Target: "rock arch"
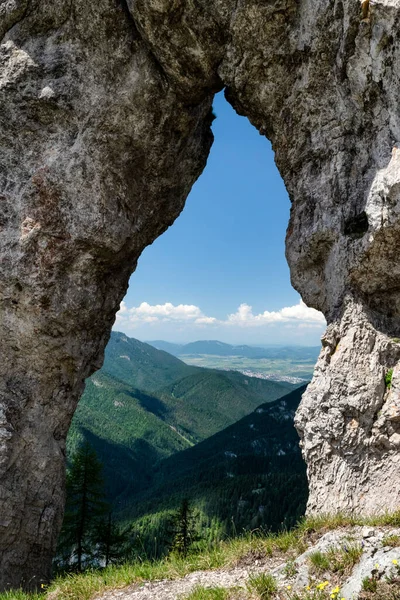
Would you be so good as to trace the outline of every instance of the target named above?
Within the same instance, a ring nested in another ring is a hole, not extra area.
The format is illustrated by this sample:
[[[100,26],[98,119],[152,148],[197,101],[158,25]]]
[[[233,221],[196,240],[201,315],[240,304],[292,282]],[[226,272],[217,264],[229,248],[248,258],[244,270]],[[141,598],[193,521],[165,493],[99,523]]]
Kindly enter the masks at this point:
[[[183,207],[188,192],[205,165],[212,138],[210,128],[213,93],[225,87],[228,101],[272,141],[278,165],[293,203],[287,238],[287,254],[293,283],[308,304],[326,313],[328,327],[317,369],[296,417],[310,478],[309,511],[341,509],[372,511],[394,508],[400,500],[399,454],[400,436],[400,403],[397,362],[400,358],[399,301],[400,190],[399,37],[399,0],[242,0],[70,0],[13,0],[0,3],[0,218],[1,240],[0,281],[0,589],[16,586],[34,587],[50,575],[51,559],[62,517],[66,433],[87,376],[99,367],[113,320],[141,250],[171,225]],[[390,390],[385,384],[385,373],[394,368]]]

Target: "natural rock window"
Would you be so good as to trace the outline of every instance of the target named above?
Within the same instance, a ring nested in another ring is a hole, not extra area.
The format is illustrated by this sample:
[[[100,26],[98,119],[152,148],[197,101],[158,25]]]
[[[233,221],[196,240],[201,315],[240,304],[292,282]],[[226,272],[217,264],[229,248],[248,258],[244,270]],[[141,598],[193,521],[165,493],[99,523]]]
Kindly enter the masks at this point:
[[[191,186],[203,170],[212,140],[210,128],[213,95],[224,88],[231,105],[272,141],[278,166],[293,201],[286,250],[293,284],[308,305],[324,312],[328,322],[328,337],[341,340],[333,356],[328,345],[323,347],[315,374],[296,417],[310,478],[309,512],[340,510],[372,512],[398,507],[400,499],[399,455],[396,443],[399,423],[386,418],[386,403],[394,400],[399,347],[392,339],[400,336],[399,201],[400,156],[393,140],[400,140],[399,87],[399,7],[397,1],[307,0],[172,2],[168,0],[128,0],[127,6],[111,1],[14,0],[0,6],[0,225],[1,229],[0,312],[0,587],[35,587],[50,571],[51,558],[62,519],[65,437],[86,377],[101,365],[103,350],[131,273],[142,250],[170,225],[181,211]],[[366,212],[369,231],[355,241],[344,234],[343,225],[348,217]],[[393,367],[390,395],[386,394],[384,374]],[[312,253],[322,240],[326,241],[316,264]],[[359,427],[349,426],[348,415],[358,419]]]

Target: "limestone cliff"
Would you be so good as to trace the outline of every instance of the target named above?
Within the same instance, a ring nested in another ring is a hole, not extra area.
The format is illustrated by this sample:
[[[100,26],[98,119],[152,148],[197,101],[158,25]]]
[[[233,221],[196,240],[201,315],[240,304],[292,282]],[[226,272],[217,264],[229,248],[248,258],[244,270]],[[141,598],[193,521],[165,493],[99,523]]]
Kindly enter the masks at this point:
[[[293,283],[308,304],[324,312],[329,323],[317,369],[296,417],[310,476],[310,511],[340,509],[375,511],[399,504],[400,378],[396,365],[400,358],[399,299],[400,183],[399,39],[400,0],[245,0],[9,0],[0,0],[0,225],[1,229],[0,312],[0,589],[20,585],[33,587],[49,576],[51,557],[62,517],[65,437],[86,377],[99,366],[114,316],[141,251],[172,223],[181,210],[191,186],[204,167],[212,139],[210,130],[212,94],[225,87],[228,100],[272,141],[278,165],[293,203],[287,238],[287,253]],[[391,388],[385,384],[385,374],[394,367]]]

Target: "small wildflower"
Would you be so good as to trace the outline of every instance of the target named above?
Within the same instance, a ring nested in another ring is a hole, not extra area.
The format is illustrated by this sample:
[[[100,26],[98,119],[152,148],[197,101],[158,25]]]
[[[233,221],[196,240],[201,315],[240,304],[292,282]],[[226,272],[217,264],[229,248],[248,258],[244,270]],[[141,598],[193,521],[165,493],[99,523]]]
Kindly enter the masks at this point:
[[[392,562],[394,565],[398,565],[398,563],[397,559],[393,559]]]
[[[287,588],[289,590],[291,590],[292,586],[290,585],[288,585]]]
[[[321,591],[324,591],[325,589],[329,584],[329,582],[327,581],[323,582],[322,582],[317,585],[316,588]]]

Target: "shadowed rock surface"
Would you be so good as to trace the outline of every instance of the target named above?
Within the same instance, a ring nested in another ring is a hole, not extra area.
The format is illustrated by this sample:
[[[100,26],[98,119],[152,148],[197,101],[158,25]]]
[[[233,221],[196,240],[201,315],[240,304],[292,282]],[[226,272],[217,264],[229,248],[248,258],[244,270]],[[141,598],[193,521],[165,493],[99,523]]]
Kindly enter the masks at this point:
[[[309,512],[344,509],[373,511],[396,507],[400,500],[400,399],[399,346],[400,286],[400,197],[399,42],[400,0],[358,1],[350,0],[98,0],[94,3],[87,0],[3,0],[0,4],[0,220],[1,234],[0,287],[1,316],[0,325],[0,589],[16,586],[34,587],[49,577],[51,559],[62,518],[64,491],[65,437],[86,377],[99,367],[113,321],[140,252],[175,220],[191,187],[205,165],[212,138],[210,130],[212,95],[225,86],[228,100],[272,141],[276,159],[293,204],[287,236],[287,253],[293,283],[308,304],[324,312],[329,323],[317,369],[296,417],[310,478]],[[385,374],[394,367],[391,388],[385,384]]]

